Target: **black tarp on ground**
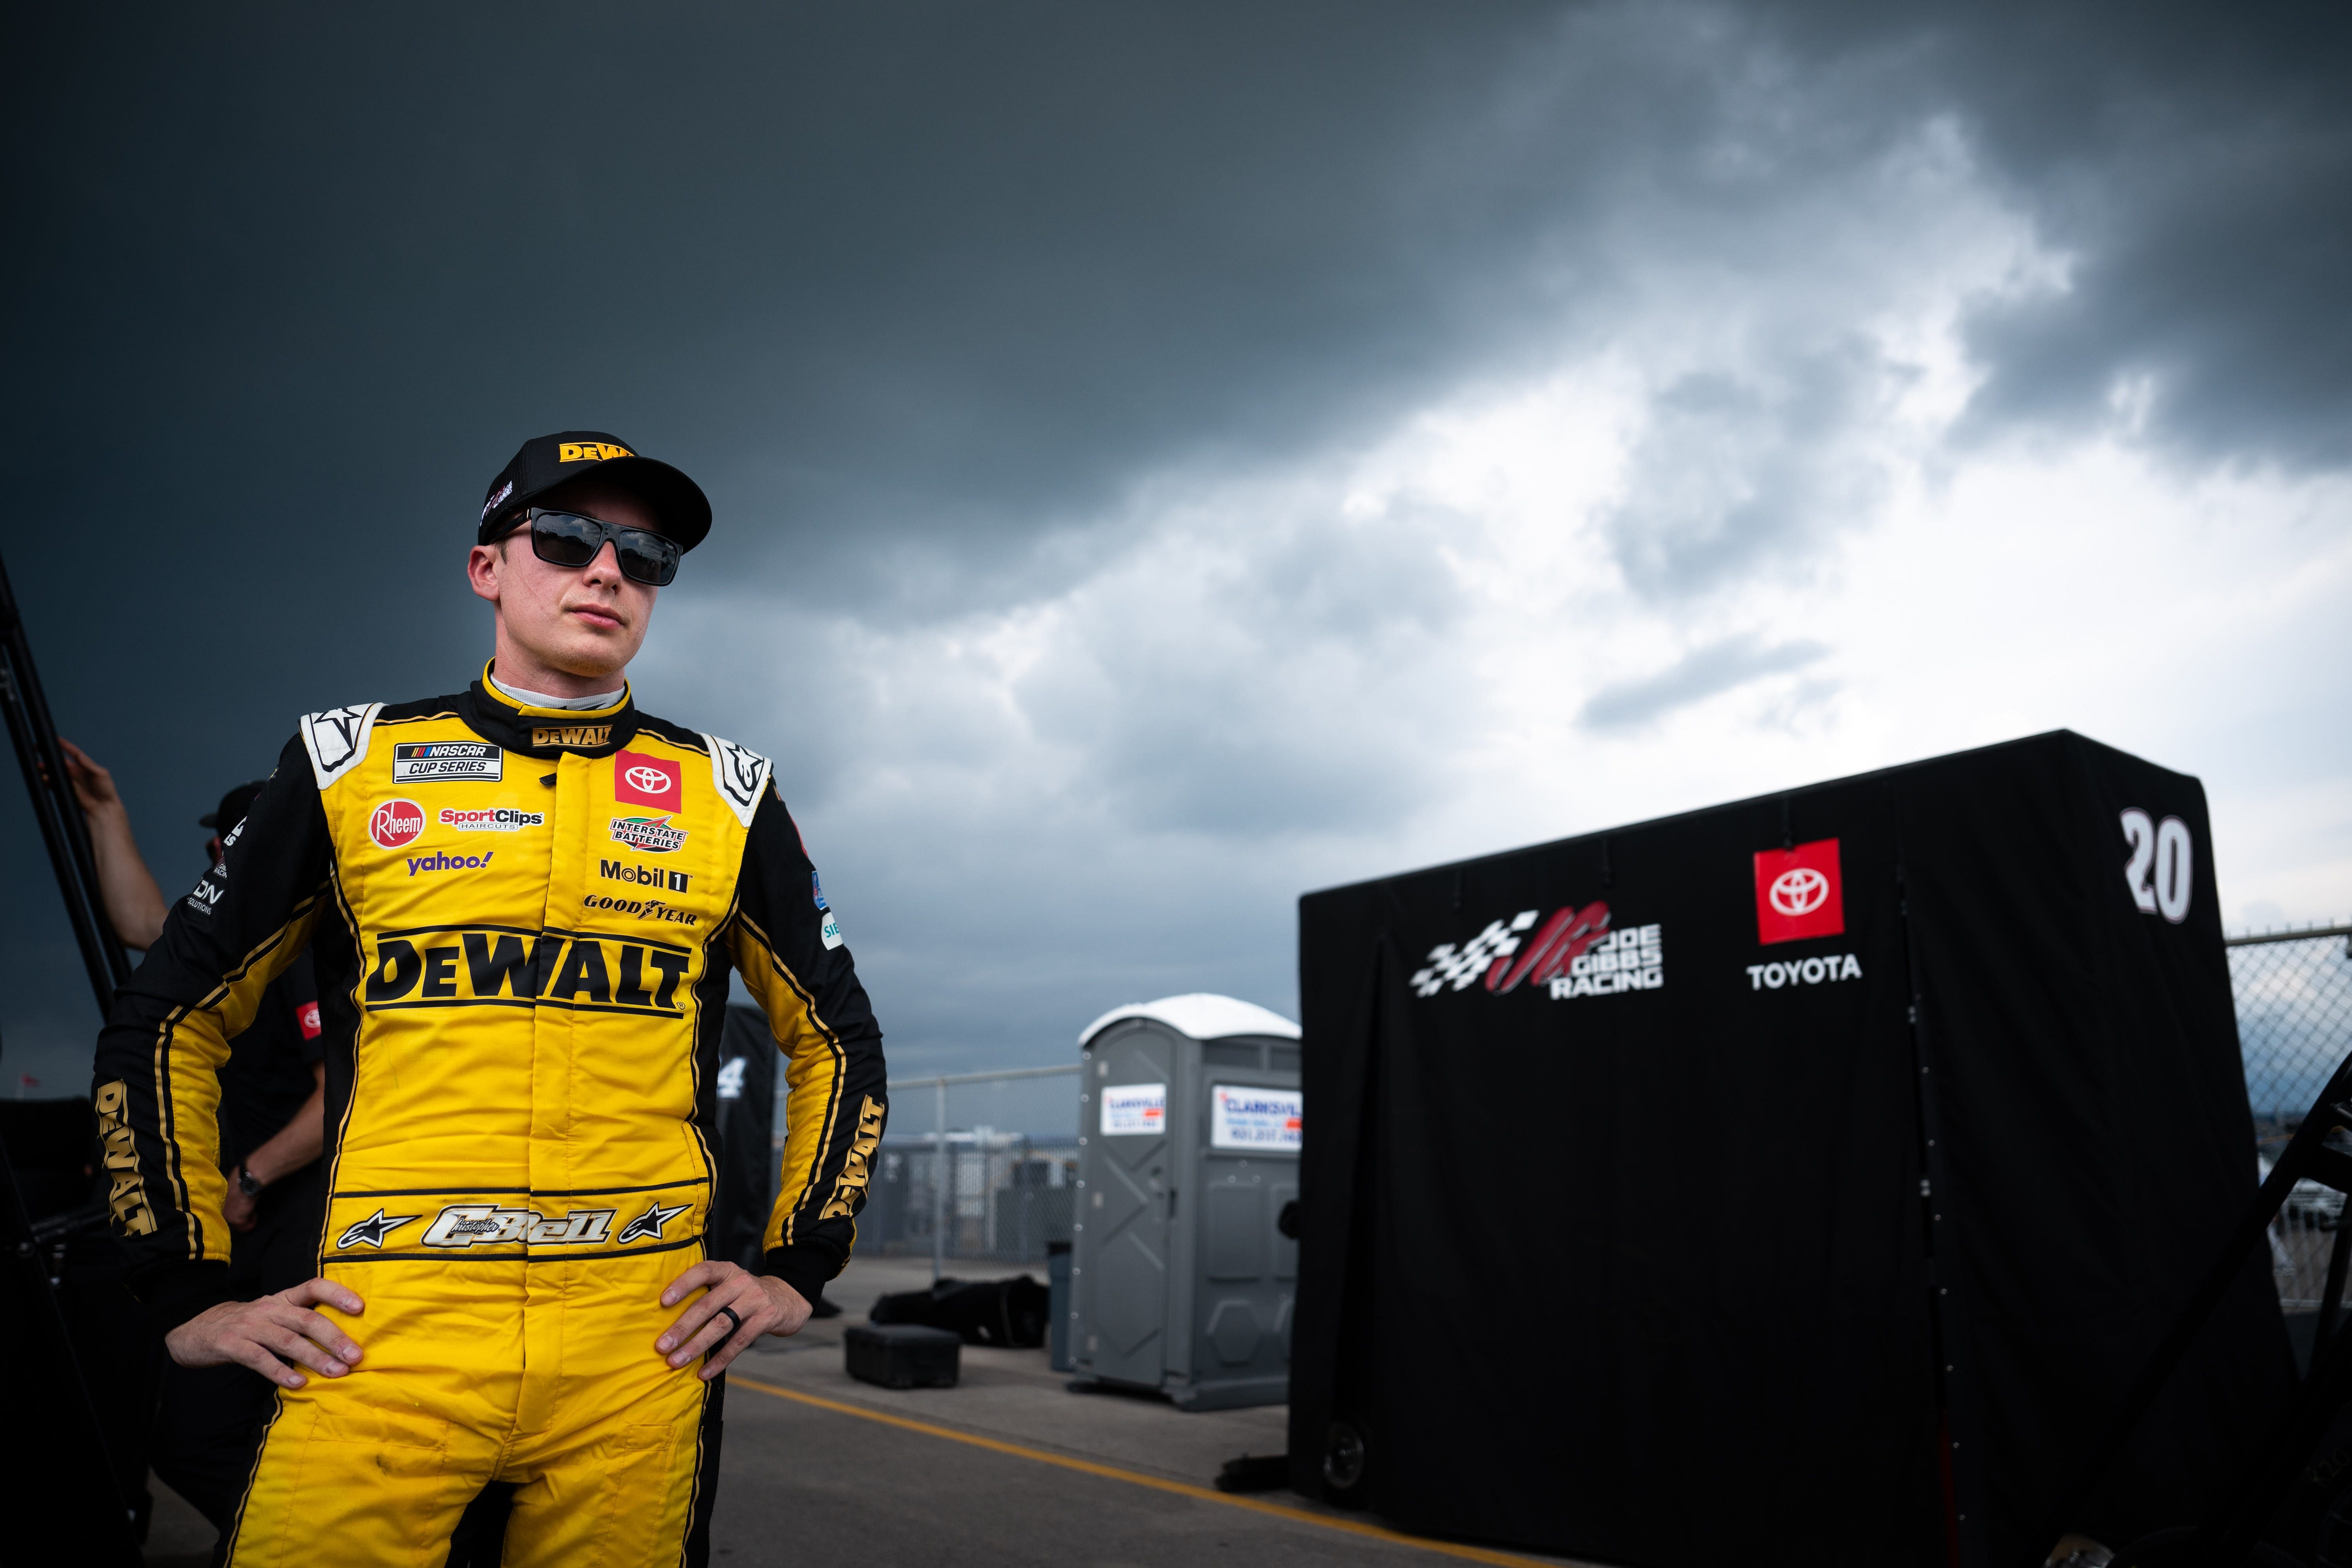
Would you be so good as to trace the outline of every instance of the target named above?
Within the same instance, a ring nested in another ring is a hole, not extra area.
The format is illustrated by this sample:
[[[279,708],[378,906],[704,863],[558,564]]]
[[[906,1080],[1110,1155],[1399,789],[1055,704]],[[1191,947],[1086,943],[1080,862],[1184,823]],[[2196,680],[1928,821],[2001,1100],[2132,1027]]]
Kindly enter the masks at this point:
[[[1969,1568],[2038,1564],[2044,1511],[2254,1188],[2255,1168],[2200,784],[2064,731],[1858,778],[1306,897],[1300,905],[1305,1087],[1316,1114],[1302,1168],[1303,1229],[1291,1408],[1295,1485],[1317,1491],[1335,1420],[1363,1434],[1364,1477],[1348,1496],[1411,1528],[1630,1563],[1945,1563],[1952,1528]],[[2247,1428],[2284,1400],[2293,1373],[2273,1287],[2257,1258],[2086,1524],[2116,1540],[2186,1517]],[[2144,811],[2150,850],[2136,897],[2125,811]]]

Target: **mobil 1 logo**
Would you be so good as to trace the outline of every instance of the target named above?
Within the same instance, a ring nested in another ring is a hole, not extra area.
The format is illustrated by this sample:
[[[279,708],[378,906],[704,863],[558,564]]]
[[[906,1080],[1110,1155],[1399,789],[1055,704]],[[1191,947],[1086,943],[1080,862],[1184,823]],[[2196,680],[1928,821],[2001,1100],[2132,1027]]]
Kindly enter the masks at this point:
[[[604,879],[654,889],[683,894],[688,891],[693,874],[686,872],[599,858],[599,875]]]

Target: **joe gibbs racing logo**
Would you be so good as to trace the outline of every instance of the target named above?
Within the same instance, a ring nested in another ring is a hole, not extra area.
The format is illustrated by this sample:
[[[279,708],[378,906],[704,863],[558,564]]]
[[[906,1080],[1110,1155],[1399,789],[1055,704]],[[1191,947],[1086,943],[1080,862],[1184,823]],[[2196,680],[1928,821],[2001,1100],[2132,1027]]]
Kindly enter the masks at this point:
[[[1429,951],[1426,966],[1412,973],[1410,981],[1419,997],[1432,997],[1449,988],[1459,993],[1481,983],[1489,993],[1505,994],[1526,984],[1542,986],[1552,1000],[1660,988],[1663,984],[1662,926],[1654,924],[1612,929],[1612,915],[1605,901],[1595,900],[1583,906],[1565,905],[1538,925],[1540,909],[1523,910],[1507,921],[1496,920],[1466,942],[1443,943]]]

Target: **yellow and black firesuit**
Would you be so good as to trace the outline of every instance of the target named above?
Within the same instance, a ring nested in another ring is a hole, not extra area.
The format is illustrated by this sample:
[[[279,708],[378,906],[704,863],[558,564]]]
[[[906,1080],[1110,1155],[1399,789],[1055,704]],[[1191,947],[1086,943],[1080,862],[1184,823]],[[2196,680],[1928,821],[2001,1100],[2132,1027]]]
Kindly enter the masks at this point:
[[[179,906],[112,1015],[99,1048],[97,1088],[116,1227],[133,1252],[133,1280],[167,1330],[226,1298],[229,1247],[216,1131],[217,1071],[271,979],[312,942],[327,1028],[328,1215],[320,1238],[320,1272],[362,1297],[359,1317],[320,1309],[365,1347],[353,1373],[282,1391],[256,1457],[226,1560],[236,1568],[300,1563],[413,1564],[436,1560],[463,1509],[490,1481],[514,1484],[508,1564],[701,1562],[715,1479],[719,1385],[667,1366],[653,1343],[677,1313],[657,1301],[666,1284],[698,1259],[713,1184],[714,1072],[731,965],[766,1012],[790,1090],[781,1194],[766,1231],[766,1268],[812,1300],[845,1261],[885,1113],[884,1065],[877,1024],[766,758],[638,712],[629,699],[593,710],[519,706],[485,678],[461,695],[310,714],[215,868]]]

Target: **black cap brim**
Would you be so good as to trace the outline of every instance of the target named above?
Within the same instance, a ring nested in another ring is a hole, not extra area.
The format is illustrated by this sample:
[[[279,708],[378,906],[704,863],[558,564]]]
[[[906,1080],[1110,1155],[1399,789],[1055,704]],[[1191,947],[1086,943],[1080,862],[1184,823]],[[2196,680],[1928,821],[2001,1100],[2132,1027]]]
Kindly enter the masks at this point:
[[[547,485],[511,496],[480,528],[480,542],[488,543],[505,529],[513,515],[553,491],[589,477],[626,489],[645,501],[652,511],[662,534],[677,542],[682,551],[691,551],[707,537],[712,523],[711,505],[698,485],[680,470],[657,459],[631,456],[606,459],[565,474]]]

